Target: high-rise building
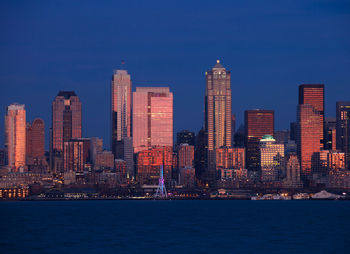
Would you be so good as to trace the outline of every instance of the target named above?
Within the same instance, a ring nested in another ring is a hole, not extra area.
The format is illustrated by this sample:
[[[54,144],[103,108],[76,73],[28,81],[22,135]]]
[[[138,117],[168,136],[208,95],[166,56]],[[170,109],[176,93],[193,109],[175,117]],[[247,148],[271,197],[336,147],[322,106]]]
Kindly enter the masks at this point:
[[[177,140],[176,145],[179,146],[181,144],[188,144],[192,146],[196,145],[195,144],[195,133],[187,130],[183,130],[177,133]]]
[[[350,169],[350,101],[342,101],[336,103],[336,146],[338,150],[345,153],[345,165],[346,169]]]
[[[63,162],[62,164],[64,143],[72,139],[81,138],[82,132],[82,105],[78,97],[74,91],[60,91],[53,101],[52,106],[52,122],[51,145],[51,155],[53,159],[51,159],[51,170],[58,172],[63,172]]]
[[[221,168],[222,169],[244,169],[245,167],[245,150],[244,148],[234,147],[235,148],[229,147],[221,147],[216,150],[216,164],[217,172],[219,172]]]
[[[324,148],[324,124],[325,120],[324,107],[325,109],[324,102],[324,85],[322,84],[303,84],[299,86],[299,105],[306,104],[308,104],[312,106],[315,110],[319,112],[319,124],[318,128],[321,129],[318,131],[320,136],[320,148]]]
[[[279,180],[279,177],[283,174],[284,164],[284,144],[280,144],[276,143],[276,141],[272,136],[268,135],[264,135],[260,142],[260,155],[261,177],[262,181],[275,181]]]
[[[193,167],[194,165],[194,146],[190,145],[185,143],[186,144],[181,144],[178,149],[178,168]]]
[[[324,136],[325,144],[325,149],[330,150],[336,150],[336,118],[330,117],[326,117],[325,120],[325,138]]]
[[[38,118],[31,123],[27,123],[26,130],[26,150],[27,164],[31,164],[35,161],[41,160],[45,158],[45,127],[44,122],[42,119]]]
[[[236,118],[235,114],[232,114],[231,119],[231,146],[235,145],[234,144],[234,138],[236,127]]]
[[[111,87],[111,104],[112,108],[111,112],[112,114],[111,118],[112,122],[112,132],[111,141],[112,151],[116,158],[124,159],[122,154],[118,154],[118,146],[123,146],[122,140],[127,137],[131,137],[131,117],[132,95],[132,84],[130,76],[126,70],[116,70],[112,76]]]
[[[215,161],[216,149],[225,146],[231,147],[232,135],[232,130],[231,123],[232,125],[231,100],[231,80],[230,82],[231,73],[222,66],[218,59],[217,62],[212,69],[206,72],[205,110],[205,130],[207,134],[208,142],[207,140],[208,152],[208,177],[214,179],[216,170]]]
[[[8,161],[8,165],[11,170],[15,172],[22,168],[26,165],[26,116],[25,105],[15,104],[8,105],[5,118],[5,147],[7,154]]]
[[[133,145],[135,153],[148,149],[154,146],[173,146],[173,93],[169,91],[169,87],[137,87],[135,92],[133,94]]]
[[[319,128],[320,122],[320,116],[319,112],[313,106],[309,104],[303,104],[297,106],[297,121],[298,125],[297,138],[297,146],[298,156],[301,168],[301,173],[303,180],[307,179],[312,174],[312,168],[319,164],[318,159],[320,152],[320,146],[319,144],[320,136],[319,132],[322,130]]]
[[[203,180],[207,177],[205,175],[207,167],[207,135],[204,129],[201,129],[196,136],[195,155],[194,157],[195,159],[194,163],[195,165],[196,178]]]
[[[245,137],[246,159],[246,165],[248,170],[258,172],[260,171],[259,144],[260,140],[264,135],[268,135],[273,136],[274,134],[274,110],[255,109],[253,110],[245,110]]]
[[[96,162],[96,158],[97,154],[103,151],[103,140],[101,138],[95,137],[91,137],[90,140],[90,155],[91,161],[94,165]],[[114,156],[113,159],[114,161]]]
[[[159,180],[160,172],[160,167],[163,166],[163,173],[166,184],[168,184],[172,177],[172,146],[166,147],[154,147],[150,149],[138,152],[137,157],[137,178],[140,184],[146,184],[157,185]]]

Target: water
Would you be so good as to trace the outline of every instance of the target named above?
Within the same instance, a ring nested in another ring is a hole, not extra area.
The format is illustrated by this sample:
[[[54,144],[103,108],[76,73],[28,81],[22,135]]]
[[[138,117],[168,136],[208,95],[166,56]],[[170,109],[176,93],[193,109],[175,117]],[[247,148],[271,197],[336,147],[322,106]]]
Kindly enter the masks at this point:
[[[58,201],[36,202],[0,202],[1,227],[0,232],[0,253],[160,253],[350,253],[350,202],[346,201],[237,201],[233,200],[213,201],[196,200],[192,201]]]

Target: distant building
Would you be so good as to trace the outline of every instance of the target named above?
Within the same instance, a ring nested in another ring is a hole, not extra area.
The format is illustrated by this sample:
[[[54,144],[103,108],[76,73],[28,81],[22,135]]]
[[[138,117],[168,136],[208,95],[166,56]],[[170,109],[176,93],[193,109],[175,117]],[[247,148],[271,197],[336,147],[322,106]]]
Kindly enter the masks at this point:
[[[97,154],[103,151],[103,140],[100,138],[96,137],[92,137],[91,139],[90,137],[90,155],[91,161],[93,165],[96,163],[96,158]]]
[[[300,176],[300,164],[298,158],[299,157],[295,154],[291,154],[286,157],[286,166],[285,164],[286,170],[286,176],[284,182],[284,187],[289,188],[298,188],[302,187],[302,184]]]
[[[301,167],[301,173],[304,180],[311,177],[312,169],[316,170],[315,169],[316,165],[318,165],[318,157],[317,157],[320,152],[320,133],[319,135],[320,127],[320,114],[314,107],[309,104],[301,104],[303,105],[298,105],[297,110],[298,125],[297,146],[298,156]]]
[[[186,188],[190,189],[195,187],[195,169],[192,167],[185,167],[179,169],[179,184]]]
[[[260,169],[260,165],[259,150],[260,140],[263,136],[267,135],[274,136],[274,110],[254,109],[256,110],[245,110],[245,137],[246,159],[246,163],[248,170],[258,172]]]
[[[8,163],[9,168],[14,172],[17,172],[26,165],[26,114],[25,105],[15,104],[11,104],[7,109],[5,119],[5,149],[7,153]]]
[[[52,106],[52,122],[51,145],[51,160],[51,170],[54,172],[63,172],[63,158],[64,142],[70,141],[72,139],[81,138],[82,132],[82,105],[78,97],[74,91],[60,91],[53,101]]]
[[[330,170],[336,170],[345,169],[345,153],[336,151],[330,151],[327,155],[327,169]]]
[[[27,123],[26,130],[26,157],[27,165],[33,165],[42,166],[46,168],[47,165],[45,155],[45,127],[44,122],[42,119],[38,118],[33,121],[33,123]]]
[[[187,144],[181,144],[178,149],[178,167],[180,168],[193,167],[194,165],[194,146]]]
[[[342,101],[336,103],[336,146],[338,150],[345,153],[345,167],[350,170],[350,101]]]
[[[127,183],[128,178],[127,177],[127,164],[125,160],[117,159],[115,161],[115,168],[117,176],[118,182],[121,184]]]
[[[277,181],[282,174],[282,172],[284,169],[284,144],[277,144],[275,139],[269,135],[264,135],[260,142],[260,155],[261,177],[261,181]]]
[[[115,160],[114,159],[114,154],[110,151],[106,151],[106,150],[97,153],[95,159],[96,157],[94,166],[95,170],[102,169],[114,169],[114,164]]]
[[[160,174],[160,167],[163,166],[163,173],[165,182],[168,186],[172,178],[172,154],[173,154],[171,145],[167,147],[154,147],[150,149],[141,151],[137,153],[137,177],[138,181],[141,185],[145,184],[152,185],[158,185],[158,182]]]
[[[320,148],[324,148],[324,124],[325,120],[324,107],[324,84],[303,84],[299,86],[299,105],[305,105],[307,104],[312,106],[319,114],[319,120],[318,129],[320,144]]]
[[[330,117],[326,117],[325,122],[325,149],[328,150],[336,150],[336,118]]]
[[[234,137],[236,129],[236,118],[235,114],[232,114],[231,119],[231,146],[235,145],[234,144]]]
[[[216,150],[216,168],[218,173],[221,169],[244,169],[245,167],[245,149],[243,148],[233,147],[235,148],[229,147],[221,147]]]
[[[276,141],[276,143],[281,144],[287,144],[290,139],[290,131],[288,130],[281,130],[279,131],[275,131],[274,134],[274,138]]]
[[[243,147],[241,148],[245,147],[245,128],[242,124],[235,133],[234,136],[234,146],[237,147]]]
[[[137,153],[143,150],[146,150],[155,146],[173,146],[173,93],[170,92],[168,87],[137,87],[135,92],[133,94],[133,142],[134,152]]]
[[[78,139],[72,139],[69,141],[64,142],[64,172],[70,171],[77,172],[83,172],[84,170],[85,164],[89,162],[89,161],[90,139],[82,138]]]
[[[350,187],[350,170],[332,170],[329,172],[328,185],[327,187],[344,190],[345,189],[349,189]]]
[[[121,154],[117,154],[120,149],[118,149],[118,145],[123,146],[121,142],[124,138],[131,138],[131,122],[132,90],[132,84],[130,76],[126,70],[115,70],[112,79],[111,84],[111,88],[112,124],[112,138],[111,142],[112,150],[116,158],[124,159],[124,155],[122,151]]]
[[[194,161],[195,169],[197,178],[203,180],[207,178],[206,174],[207,172],[207,135],[204,129],[201,129],[196,136],[196,141]]]
[[[231,146],[232,129],[231,96],[231,73],[222,66],[218,59],[217,62],[212,69],[206,72],[205,110],[205,130],[207,134],[208,142],[207,140],[208,152],[208,177],[214,180],[216,167],[215,166],[216,159],[215,158],[217,148],[224,146]]]
[[[179,146],[181,144],[185,144],[185,143],[190,145],[193,146],[195,145],[195,133],[187,130],[183,130],[177,133],[177,144],[175,145]]]

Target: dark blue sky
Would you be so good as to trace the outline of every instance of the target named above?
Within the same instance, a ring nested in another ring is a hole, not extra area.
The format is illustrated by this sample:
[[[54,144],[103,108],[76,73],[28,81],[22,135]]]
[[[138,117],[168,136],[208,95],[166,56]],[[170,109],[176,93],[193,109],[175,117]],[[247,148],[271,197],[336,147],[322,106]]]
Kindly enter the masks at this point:
[[[0,1],[0,119],[0,141],[3,145],[5,107],[15,101],[26,105],[28,122],[39,116],[44,119],[47,129],[51,126],[51,103],[59,90],[75,90],[83,104],[83,136],[101,136],[109,146],[110,106],[110,81],[113,70],[119,68],[122,59],[126,60],[126,67],[132,76],[133,86],[167,85],[174,92],[174,130],[187,129],[198,131],[203,124],[203,107],[205,84],[205,71],[213,66],[218,58],[225,67],[231,71],[232,99],[233,113],[237,114],[239,124],[243,121],[243,113],[245,109],[260,108],[275,109],[275,129],[285,129],[296,118],[297,88],[300,83],[324,83],[326,87],[326,116],[335,116],[335,101],[340,100],[350,100],[350,1],[299,1],[295,0],[289,1],[162,1]]]

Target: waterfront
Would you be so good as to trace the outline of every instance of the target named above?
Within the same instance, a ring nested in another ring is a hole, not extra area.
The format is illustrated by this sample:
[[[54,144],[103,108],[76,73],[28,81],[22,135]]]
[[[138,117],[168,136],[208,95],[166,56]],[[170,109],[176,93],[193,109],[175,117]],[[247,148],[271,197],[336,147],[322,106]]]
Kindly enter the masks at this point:
[[[3,219],[0,246],[1,253],[140,253],[302,253],[346,253],[350,246],[347,236],[350,225],[350,203],[346,201],[254,201],[203,200],[123,201],[107,201],[100,201],[0,202],[0,214]]]

